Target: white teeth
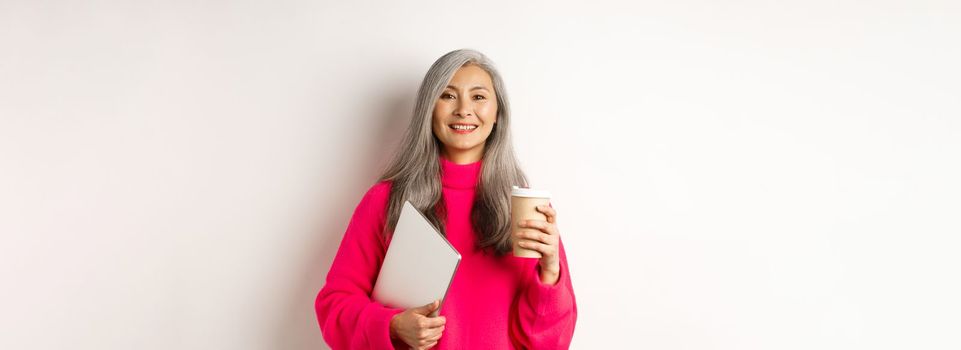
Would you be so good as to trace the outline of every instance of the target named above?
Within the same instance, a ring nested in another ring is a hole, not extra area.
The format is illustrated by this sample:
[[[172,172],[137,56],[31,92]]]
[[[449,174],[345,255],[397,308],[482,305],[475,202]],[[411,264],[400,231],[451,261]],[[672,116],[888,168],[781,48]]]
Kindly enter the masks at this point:
[[[472,130],[476,128],[478,126],[470,125],[453,125],[451,126],[455,129],[462,130]]]

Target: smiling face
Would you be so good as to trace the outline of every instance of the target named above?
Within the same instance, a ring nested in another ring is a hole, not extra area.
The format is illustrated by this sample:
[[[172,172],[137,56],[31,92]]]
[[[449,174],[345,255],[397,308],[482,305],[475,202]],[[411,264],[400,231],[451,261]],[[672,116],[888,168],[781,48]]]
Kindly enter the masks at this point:
[[[443,144],[442,154],[449,160],[458,164],[464,164],[479,161],[482,157],[486,141],[492,130],[497,118],[497,101],[491,77],[485,70],[475,65],[467,65],[460,68],[454,75],[435,103],[432,120],[433,133]]]

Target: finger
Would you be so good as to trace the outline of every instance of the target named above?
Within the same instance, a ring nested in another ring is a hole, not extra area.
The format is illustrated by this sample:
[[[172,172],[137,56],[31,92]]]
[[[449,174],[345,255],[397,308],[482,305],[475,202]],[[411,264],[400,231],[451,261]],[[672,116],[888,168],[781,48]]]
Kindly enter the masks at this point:
[[[442,329],[440,328],[430,330],[426,331],[424,335],[418,338],[418,343],[422,345],[429,343],[438,341],[442,335]]]
[[[440,301],[436,300],[428,304],[418,307],[413,311],[416,313],[422,315],[428,315],[438,308],[439,306],[439,302]]]
[[[420,344],[424,344],[420,347],[423,349],[430,349],[436,346],[439,340],[439,338],[435,339],[433,339],[421,342]]]
[[[446,325],[446,317],[442,316],[439,316],[435,317],[429,317],[424,320],[423,326],[426,328],[434,328],[441,327]]]
[[[517,234],[518,238],[530,240],[547,244],[551,243],[551,235],[538,231],[522,231]]]
[[[436,342],[442,337],[443,333],[443,328],[439,328],[439,329],[436,334],[433,334],[429,336],[424,340],[427,342]]]
[[[525,220],[520,222],[519,226],[523,228],[535,228],[539,229],[546,228],[549,224],[548,222],[541,220]]]
[[[556,211],[551,206],[547,205],[543,205],[541,206],[537,206],[536,209],[547,216],[547,221],[550,223],[554,223],[556,220]]]
[[[554,256],[556,253],[556,249],[551,245],[530,241],[521,241],[518,243],[520,247],[527,249],[535,250],[539,252],[544,256]]]
[[[418,340],[422,343],[431,339],[438,338],[442,334],[444,327],[437,327],[439,328],[434,328],[422,330],[418,336]]]
[[[539,230],[547,234],[552,235],[558,234],[556,229],[556,225],[542,220],[526,220],[521,222],[520,227],[529,228],[534,228]]]

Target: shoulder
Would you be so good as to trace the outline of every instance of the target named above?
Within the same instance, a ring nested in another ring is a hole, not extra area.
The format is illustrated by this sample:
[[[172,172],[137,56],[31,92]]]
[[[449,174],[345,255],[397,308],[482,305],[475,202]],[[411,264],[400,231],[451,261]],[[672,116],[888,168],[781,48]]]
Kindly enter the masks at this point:
[[[389,198],[391,190],[392,185],[392,181],[386,180],[388,181],[381,181],[374,184],[368,189],[363,198],[368,201],[378,202],[382,202],[386,203]]]
[[[351,225],[362,225],[368,227],[373,230],[379,230],[386,221],[388,207],[390,194],[391,183],[382,181],[374,184],[367,190],[356,206],[351,221]]]
[[[382,214],[386,212],[391,190],[392,182],[390,181],[380,181],[369,187],[358,205],[358,209],[362,209],[369,214]]]

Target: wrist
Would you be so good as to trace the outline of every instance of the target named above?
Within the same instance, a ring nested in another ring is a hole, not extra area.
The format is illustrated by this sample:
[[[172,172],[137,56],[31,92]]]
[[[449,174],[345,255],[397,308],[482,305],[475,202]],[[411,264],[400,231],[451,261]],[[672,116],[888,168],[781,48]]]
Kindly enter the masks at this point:
[[[542,284],[552,285],[556,284],[559,279],[560,273],[559,268],[541,268],[540,272],[538,276]]]
[[[395,314],[391,319],[389,323],[389,335],[390,339],[397,339],[396,323],[400,314]]]
[[[538,268],[541,274],[549,273],[552,274],[560,274],[560,268],[559,263],[554,262],[556,263],[542,263],[538,264]]]

